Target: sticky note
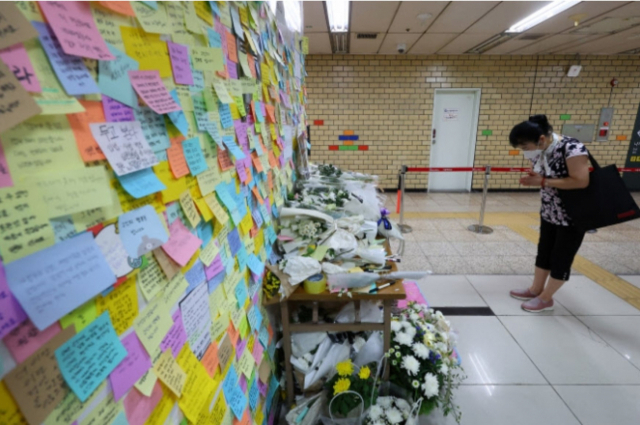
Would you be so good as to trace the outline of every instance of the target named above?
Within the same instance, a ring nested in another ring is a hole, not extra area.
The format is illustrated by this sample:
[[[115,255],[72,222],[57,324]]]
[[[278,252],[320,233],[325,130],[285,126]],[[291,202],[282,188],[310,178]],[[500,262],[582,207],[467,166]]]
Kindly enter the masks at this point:
[[[153,371],[153,369],[149,369],[142,377],[139,381],[136,382],[135,387],[140,393],[147,397],[150,397],[157,381],[157,377]]]
[[[20,82],[24,89],[30,92],[41,92],[42,90],[39,80],[36,74],[31,61],[23,44],[19,43],[15,45],[2,50],[0,50],[0,58],[13,73],[17,80]],[[32,26],[28,24],[30,28]]]
[[[64,398],[68,391],[64,384],[54,352],[73,337],[75,331],[71,328],[67,328],[52,338],[24,362],[19,365],[4,377],[4,382],[30,424],[40,424]]]
[[[8,166],[5,153],[1,143],[0,144],[0,188],[13,186],[13,182]]]
[[[221,370],[225,370],[229,361],[233,355],[233,346],[231,340],[227,337],[222,340],[218,348],[218,357],[219,363]]]
[[[131,4],[135,12],[136,18],[146,33],[167,33],[168,20],[164,4],[155,2],[156,6],[154,9],[141,2],[132,2]]]
[[[115,330],[118,335],[122,334],[133,325],[134,320],[138,314],[138,302],[135,281],[135,277],[131,277],[107,294],[96,298],[96,303],[98,315],[101,315],[104,311],[109,311],[109,315],[113,318],[112,323]]]
[[[176,274],[180,272],[180,266],[171,259],[161,248],[158,248],[154,250],[153,249],[154,257],[160,266],[163,272],[168,279],[173,278]]]
[[[193,85],[193,77],[190,62],[189,53],[189,49],[187,46],[170,42],[166,42],[171,60],[173,75],[175,83],[180,84]]]
[[[191,233],[185,227],[180,220],[176,220],[171,224],[169,229],[170,235],[169,239],[162,247],[166,254],[182,266],[185,266],[201,245],[202,241]]]
[[[201,360],[202,363],[210,377],[214,377],[218,369],[218,364],[219,362],[217,354],[218,354],[218,349],[217,342],[214,341],[208,348]]]
[[[4,267],[0,262],[0,310],[2,313],[0,316],[0,338],[4,338],[7,334],[23,323],[27,317],[25,312],[9,289],[6,278]]]
[[[169,112],[177,111],[181,110],[180,106],[173,99],[162,82],[158,70],[152,71],[129,71],[129,75],[131,83],[135,90],[145,103],[158,114],[165,114]]]
[[[180,197],[180,205],[191,226],[191,227],[195,228],[201,220],[191,195],[190,191],[186,190]]]
[[[246,157],[245,155],[238,145],[236,144],[235,139],[233,136],[223,136],[223,142],[225,145],[229,150],[236,160],[241,160],[245,158]]]
[[[146,397],[136,390],[132,390],[125,398],[123,403],[127,419],[126,422],[130,425],[143,425],[150,416],[155,408],[160,402],[163,396],[163,392],[160,384],[156,382],[149,397]]]
[[[169,390],[162,389],[162,397],[151,414],[150,414],[145,423],[145,425],[151,425],[164,424],[171,413],[175,404],[175,397],[171,394]]]
[[[128,71],[133,70],[138,70],[139,66],[138,62],[126,55],[126,53],[111,45],[108,45],[109,51],[114,55],[115,59],[110,61],[99,60],[98,86],[101,92],[117,101],[130,107],[136,107],[138,102],[136,95],[129,81]]]
[[[195,176],[209,169],[200,145],[199,138],[195,137],[182,142],[182,147],[187,164],[192,175]]]
[[[31,321],[27,319],[8,333],[4,339],[4,343],[6,347],[18,364],[22,363],[42,346],[59,333],[61,329],[59,324],[55,323],[42,331],[39,331]]]
[[[86,111],[66,116],[73,133],[77,146],[79,152],[85,162],[92,162],[106,159],[100,148],[91,133],[89,123],[98,123],[106,121],[103,108],[102,103],[98,101],[79,100]]]
[[[140,121],[145,138],[154,152],[161,152],[170,147],[170,143],[163,115],[158,114],[149,107],[136,107],[133,109],[135,120]]]
[[[19,43],[21,43],[37,36],[37,32],[33,28],[29,22],[17,7],[12,3],[0,4],[0,49],[4,49]]]
[[[211,240],[202,250],[200,254],[200,258],[205,265],[206,266],[210,266],[213,261],[220,251],[216,240]]]
[[[166,42],[161,40],[159,34],[152,34],[146,33],[140,28],[136,28],[121,26],[120,30],[127,55],[138,61],[140,70],[157,70],[162,78],[170,77],[172,74],[170,61]]]
[[[127,252],[131,258],[137,258],[161,246],[168,241],[168,235],[157,214],[153,207],[148,204],[142,207],[119,216],[118,219],[118,225],[121,239]]]
[[[102,100],[103,108],[106,122],[126,122],[135,120],[132,108],[111,98],[103,93]]]
[[[167,149],[167,154],[169,163],[173,176],[177,179],[186,175],[189,174],[189,170],[183,150],[181,144],[176,144]]]
[[[42,112],[40,108],[27,92],[10,69],[4,63],[0,61],[0,109],[2,112],[2,120],[0,120],[0,133],[1,133]]]
[[[157,261],[152,257],[147,257],[148,265],[137,274],[137,281],[138,285],[146,300],[150,301],[166,286],[167,280]]]
[[[165,304],[161,298],[156,298],[144,308],[134,322],[134,328],[140,340],[149,354],[152,356],[158,351],[160,343],[171,327],[172,322],[165,309]]]
[[[16,297],[24,307],[29,316],[40,330],[45,329],[63,316],[84,303],[114,283],[115,277],[89,232],[42,250],[7,265],[6,270],[9,286]]]
[[[129,260],[129,257],[126,251],[119,234],[116,233],[116,224],[111,224],[102,228],[95,237],[95,241],[116,278],[119,278],[127,275],[133,270]],[[132,260],[136,258],[138,257],[132,257]]]
[[[153,367],[155,373],[158,377],[176,396],[180,397],[187,378],[186,374],[180,367],[172,355],[169,349],[162,354]]]
[[[156,156],[146,140],[142,131],[139,121],[130,121],[132,122],[108,123],[90,124],[91,131],[94,138],[106,156],[115,173],[120,176],[153,166],[159,162]]]
[[[176,360],[180,366],[187,374],[187,380],[184,387],[182,396],[178,401],[179,407],[192,422],[196,420],[204,405],[212,400],[212,393],[215,388],[214,380],[213,382],[202,365],[189,348],[186,343]]]
[[[158,179],[152,168],[148,168],[130,173],[122,176],[118,176],[118,179],[125,190],[132,196],[137,199],[165,190],[166,186]]]
[[[187,335],[183,324],[182,315],[179,309],[173,316],[173,324],[166,335],[161,341],[160,348],[163,352],[170,348],[172,356],[177,357],[180,351],[186,342],[187,340]]]
[[[64,316],[60,320],[60,324],[62,328],[66,328],[72,325],[75,329],[76,333],[81,331],[93,321],[97,316],[97,310],[95,300],[92,299],[86,303],[72,311],[72,312]]]
[[[180,306],[185,330],[187,334],[190,347],[198,359],[201,359],[204,355],[211,342],[210,328],[211,320],[209,309],[209,300],[207,283],[203,282],[181,301]]]
[[[88,413],[79,423],[79,425],[95,425],[104,424],[117,425],[116,420],[121,412],[122,414],[122,404],[118,402],[114,399],[113,393],[108,393],[96,406],[92,406]]]
[[[190,125],[185,114],[182,110],[176,110],[178,111],[169,112],[167,115],[175,127],[180,133],[183,137],[188,137],[190,133]],[[181,102],[176,90],[171,90],[170,95],[174,102],[182,109]]]
[[[189,285],[184,275],[180,272],[175,275],[168,283],[166,287],[162,297],[162,301],[167,309],[171,310],[177,302],[181,300],[185,292]],[[178,222],[180,220],[175,220]]]
[[[114,395],[116,401],[120,400],[134,385],[152,366],[149,356],[142,345],[135,332],[132,332],[122,339],[122,343],[127,351],[127,355],[121,363],[110,373],[109,378]]]

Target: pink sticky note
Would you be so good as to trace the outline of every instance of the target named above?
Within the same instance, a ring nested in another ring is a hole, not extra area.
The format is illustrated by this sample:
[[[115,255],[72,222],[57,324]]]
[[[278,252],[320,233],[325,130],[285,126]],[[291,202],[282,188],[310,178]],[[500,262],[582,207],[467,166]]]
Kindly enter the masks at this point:
[[[232,79],[238,79],[237,68],[238,68],[238,64],[228,59],[226,59],[227,69],[229,78]]]
[[[29,57],[24,47],[21,43],[0,51],[0,59],[8,66],[25,89],[30,92],[41,92],[41,88],[40,84]]]
[[[146,421],[162,398],[163,393],[160,384],[156,380],[156,382],[150,397],[146,397],[135,388],[131,390],[124,400],[124,408],[129,425],[143,425]]]
[[[177,84],[193,85],[193,78],[189,56],[189,51],[187,46],[171,42],[167,42],[168,49],[171,60],[174,80]]]
[[[238,384],[243,393],[246,393],[247,387],[247,383],[244,374],[241,374],[240,377]]]
[[[248,342],[248,339],[244,339],[239,341],[236,346],[236,360],[239,360],[243,353],[245,349]]]
[[[132,108],[113,99],[103,94],[102,97],[102,101],[105,118],[107,122],[120,122],[135,121],[135,117]]]
[[[36,327],[29,318],[21,323],[5,336],[3,341],[17,363],[22,363],[43,345],[61,331],[60,324],[55,323],[41,332]]]
[[[152,366],[150,358],[141,343],[135,332],[132,333],[123,338],[122,342],[127,351],[127,356],[113,371],[109,376],[114,395],[116,401],[120,400],[134,385]]]
[[[94,21],[89,2],[83,1],[60,2],[56,1],[39,1],[39,5],[60,43],[64,52],[70,55],[102,60],[112,60],[116,58],[111,54]]]
[[[258,388],[262,396],[266,396],[268,387],[267,384],[263,383],[260,379],[256,380],[256,381],[258,385]]]
[[[157,70],[149,71],[129,71],[129,75],[132,86],[137,93],[150,108],[159,114],[165,114],[169,112],[180,111],[181,107],[176,103],[163,83]]]
[[[406,295],[406,299],[398,301],[398,308],[405,308],[408,304],[409,301],[414,301],[423,304],[428,305],[427,302],[415,282],[405,281],[403,283],[405,290]]]
[[[202,241],[191,233],[184,225],[181,220],[175,220],[169,227],[170,235],[169,239],[162,247],[166,254],[179,264],[184,267],[202,244]]]
[[[28,318],[21,306],[11,292],[8,286],[3,265],[0,262],[0,338],[2,338],[18,326]],[[0,145],[0,169],[2,166],[2,160],[4,157],[1,143]],[[4,187],[2,183],[3,181],[1,171],[0,173],[0,187]],[[6,167],[6,160],[3,165]],[[9,176],[9,181],[11,184],[11,180]]]
[[[5,187],[9,187],[13,186],[13,183],[7,161],[1,141],[0,142],[0,188]],[[3,318],[0,318],[0,338],[3,336],[2,331],[3,328],[2,323],[4,322]],[[0,307],[4,299],[2,297],[0,292]],[[6,288],[6,281],[4,281],[4,285]],[[4,309],[0,309],[0,311],[5,311]],[[3,290],[0,286],[0,291]]]
[[[183,324],[182,316],[180,310],[177,310],[172,317],[174,322],[172,326],[161,342],[160,347],[163,352],[168,348],[171,348],[173,357],[177,357],[180,351],[188,339]]]
[[[243,184],[245,184],[247,180],[247,176],[245,167],[243,161],[237,160],[235,165],[238,176]]]
[[[260,343],[255,343],[252,351],[252,355],[254,359],[258,365],[261,363],[263,355],[264,349]]]

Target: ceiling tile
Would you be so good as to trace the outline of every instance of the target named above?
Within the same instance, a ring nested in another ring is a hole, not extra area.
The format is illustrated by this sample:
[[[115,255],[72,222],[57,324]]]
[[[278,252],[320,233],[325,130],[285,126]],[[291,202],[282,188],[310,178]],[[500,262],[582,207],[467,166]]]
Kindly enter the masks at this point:
[[[329,35],[329,33],[309,33],[305,35],[309,38],[309,54],[331,54],[332,52]]]
[[[408,49],[419,38],[420,34],[414,33],[404,33],[396,34],[390,33],[386,35],[379,52],[381,54],[398,54],[397,45],[401,43],[406,43]]]
[[[425,31],[433,21],[447,5],[450,2],[444,1],[403,1],[401,4],[388,32],[395,33],[400,33],[404,32],[413,33],[421,33]],[[428,13],[432,15],[426,22],[424,26],[420,25],[417,15],[423,13]]]
[[[378,1],[374,2],[368,1],[353,2],[351,6],[351,32],[365,32],[386,33],[394,16],[400,2],[398,1]]]
[[[303,24],[305,28],[304,31],[305,35],[311,33],[328,32],[327,21],[325,15],[324,6],[322,1],[308,1],[302,2],[303,6],[303,12],[304,20]]]
[[[494,35],[502,32],[525,17],[549,4],[551,2],[525,1],[507,1],[501,3],[484,16],[477,22],[468,29],[465,33],[470,34],[477,34]]]
[[[483,36],[479,36],[476,34],[465,34],[460,35],[450,42],[437,52],[437,54],[462,54],[484,41],[490,37],[489,35]]]
[[[507,42],[486,53],[491,54],[504,54],[527,55],[545,53],[549,53],[554,51],[561,47],[577,44],[589,38],[582,35],[568,34],[551,35],[538,41],[514,39]]]
[[[428,33],[449,33],[462,32],[488,12],[500,2],[497,1],[454,1],[446,8],[428,30]]]
[[[574,21],[568,18],[571,16],[585,14],[587,16],[580,21],[584,23],[588,21],[624,5],[628,2],[621,1],[617,2],[591,1],[583,1],[561,13],[547,20],[532,28],[526,32],[533,33],[550,34],[563,32],[574,27]]]
[[[413,46],[408,53],[415,55],[423,55],[434,54],[441,48],[458,36],[458,34],[435,34],[427,33],[422,35],[418,41]]]
[[[593,39],[593,40],[559,50],[557,53],[568,54],[578,53],[582,54],[611,55],[640,47],[640,28],[636,27],[616,34]]]
[[[355,33],[351,33],[350,44],[350,54],[373,54],[377,53],[385,37],[385,33],[378,33],[377,38],[375,39],[357,39],[357,35]]]

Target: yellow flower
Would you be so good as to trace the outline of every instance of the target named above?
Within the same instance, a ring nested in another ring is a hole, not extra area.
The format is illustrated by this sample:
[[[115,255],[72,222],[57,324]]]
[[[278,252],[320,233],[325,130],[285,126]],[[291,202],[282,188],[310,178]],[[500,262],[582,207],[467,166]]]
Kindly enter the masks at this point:
[[[342,362],[341,362],[336,365],[336,369],[339,375],[342,376],[348,376],[352,374],[354,370],[354,367],[350,360],[346,360]]]
[[[371,373],[370,368],[366,366],[364,366],[360,369],[359,374],[359,378],[364,380],[369,378]]]
[[[345,391],[349,390],[351,382],[349,379],[345,378],[339,378],[334,385],[334,396]]]

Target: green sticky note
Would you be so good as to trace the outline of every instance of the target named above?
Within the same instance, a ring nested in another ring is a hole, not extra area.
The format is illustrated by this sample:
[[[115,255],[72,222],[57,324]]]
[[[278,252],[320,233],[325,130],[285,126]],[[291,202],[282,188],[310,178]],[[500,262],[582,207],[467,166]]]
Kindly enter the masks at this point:
[[[571,119],[571,115],[569,114],[561,114],[560,116],[560,120],[569,120]]]
[[[325,245],[319,245],[310,257],[320,262],[323,260],[329,248],[329,246]]]
[[[491,136],[492,134],[492,130],[482,130],[482,135],[485,136]]]

